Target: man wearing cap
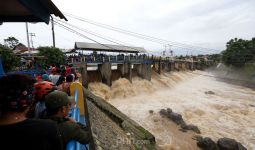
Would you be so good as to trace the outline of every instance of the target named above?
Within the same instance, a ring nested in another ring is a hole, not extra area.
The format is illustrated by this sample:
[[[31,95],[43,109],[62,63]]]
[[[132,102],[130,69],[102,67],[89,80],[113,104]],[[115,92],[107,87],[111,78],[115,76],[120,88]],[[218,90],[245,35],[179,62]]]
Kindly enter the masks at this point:
[[[45,102],[47,115],[48,118],[53,120],[57,122],[61,135],[62,133],[62,138],[64,146],[66,147],[68,142],[71,140],[74,140],[79,142],[82,144],[88,144],[89,142],[89,132],[87,128],[83,125],[77,123],[73,120],[69,118],[68,119],[69,110],[70,112],[71,99],[65,92],[59,91],[54,91],[46,96],[45,98]]]

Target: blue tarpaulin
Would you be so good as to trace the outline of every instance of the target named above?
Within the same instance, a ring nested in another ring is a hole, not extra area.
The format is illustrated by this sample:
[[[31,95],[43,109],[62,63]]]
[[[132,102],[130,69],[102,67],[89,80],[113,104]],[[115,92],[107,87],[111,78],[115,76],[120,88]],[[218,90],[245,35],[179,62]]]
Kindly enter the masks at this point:
[[[2,64],[2,61],[0,57],[0,77],[4,76],[5,74]]]

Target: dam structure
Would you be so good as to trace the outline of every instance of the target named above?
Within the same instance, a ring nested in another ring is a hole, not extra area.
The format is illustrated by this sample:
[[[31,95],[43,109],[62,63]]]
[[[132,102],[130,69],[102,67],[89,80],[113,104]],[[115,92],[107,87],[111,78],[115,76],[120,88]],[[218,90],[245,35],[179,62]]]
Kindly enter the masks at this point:
[[[93,141],[95,149],[151,149],[158,149],[156,143],[155,136],[141,126],[102,98],[95,95],[88,90],[88,84],[94,82],[101,82],[111,87],[113,81],[117,80],[120,78],[127,78],[132,84],[132,78],[137,76],[146,80],[151,81],[153,72],[162,73],[162,72],[179,71],[201,69],[213,64],[211,61],[206,61],[206,63],[202,63],[198,60],[181,60],[165,57],[147,56],[144,49],[140,47],[132,47],[93,43],[75,42],[75,48],[72,52],[79,50],[82,51],[79,55],[72,55],[68,57],[68,63],[71,64],[80,71],[83,89],[85,105],[86,117],[89,121],[93,135]],[[100,52],[109,52],[118,53],[117,55],[97,53]],[[93,54],[83,54],[83,51],[93,51]]]
[[[97,81],[98,82],[102,82],[110,87],[112,85],[112,81],[116,80],[120,78],[127,78],[132,84],[132,77],[138,76],[149,81],[151,80],[151,72],[153,68],[157,73],[174,71],[193,70],[199,69],[200,70],[213,64],[213,62],[209,60],[204,61],[200,61],[200,57],[195,60],[193,58],[185,59],[176,59],[172,57],[150,56],[146,55],[146,50],[141,47],[131,47],[114,45],[79,42],[75,42],[75,48],[73,52],[77,50],[84,51],[93,51],[93,53],[88,55],[79,52],[79,56],[69,56],[68,61],[72,65],[77,68],[82,68],[82,77],[84,80],[83,86],[88,87],[88,83]],[[102,54],[98,54],[98,52],[108,52],[119,53],[116,55],[108,54],[110,55]]]

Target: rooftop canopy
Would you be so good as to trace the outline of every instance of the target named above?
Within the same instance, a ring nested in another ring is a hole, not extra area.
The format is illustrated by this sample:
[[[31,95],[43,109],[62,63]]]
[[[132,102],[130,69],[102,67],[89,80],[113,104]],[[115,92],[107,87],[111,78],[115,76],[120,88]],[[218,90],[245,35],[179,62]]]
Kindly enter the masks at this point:
[[[142,47],[137,47],[123,46],[119,45],[103,44],[92,43],[80,42],[75,42],[75,49],[85,50],[92,51],[99,51],[114,52],[118,52],[135,53],[144,53],[147,51]]]
[[[3,22],[44,22],[48,24],[49,23],[50,15],[53,14],[58,17],[67,21],[65,17],[61,12],[54,4],[51,0],[1,0],[0,3],[0,23]]]

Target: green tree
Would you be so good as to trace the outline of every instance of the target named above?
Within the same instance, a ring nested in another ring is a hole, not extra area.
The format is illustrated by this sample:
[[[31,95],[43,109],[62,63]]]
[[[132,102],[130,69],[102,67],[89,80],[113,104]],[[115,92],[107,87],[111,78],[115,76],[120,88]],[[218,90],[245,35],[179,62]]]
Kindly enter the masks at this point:
[[[47,66],[50,65],[54,65],[59,66],[65,63],[65,56],[63,52],[58,48],[48,47],[40,47],[38,48],[39,52],[37,55],[40,56],[44,56],[45,58],[46,59],[41,59],[37,60],[37,64],[38,62],[42,67],[46,69]]]
[[[232,39],[227,43],[226,47],[228,48],[226,50],[222,52],[222,58],[223,62],[227,65],[232,65],[236,67],[241,67],[245,65],[245,63],[249,62],[253,60],[255,55],[253,51],[254,51],[255,41],[254,39],[249,41],[250,40],[246,40],[240,39],[234,38],[236,39]]]
[[[11,49],[7,47],[0,44],[0,56],[2,60],[4,70],[7,72],[12,70],[16,67],[20,65],[20,58],[15,55],[14,54]]]
[[[9,37],[6,39],[4,39],[4,41],[7,45],[8,47],[12,49],[17,45],[19,44],[19,40],[14,37]]]
[[[214,62],[219,63],[221,60],[221,54],[213,54],[209,55],[208,59],[213,61]]]

